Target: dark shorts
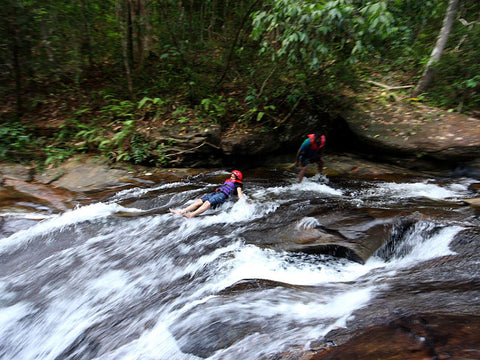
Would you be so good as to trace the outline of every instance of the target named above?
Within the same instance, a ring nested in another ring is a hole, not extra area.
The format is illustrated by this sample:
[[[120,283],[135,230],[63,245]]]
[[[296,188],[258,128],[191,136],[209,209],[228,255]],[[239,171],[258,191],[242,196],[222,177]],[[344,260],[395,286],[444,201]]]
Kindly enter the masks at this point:
[[[320,160],[320,155],[318,154],[308,157],[306,156],[300,156],[299,160],[303,167],[313,163],[318,163]]]
[[[200,199],[204,202],[209,201],[212,207],[214,208],[224,203],[227,199],[227,195],[222,192],[218,191],[219,192],[210,193],[205,195]]]

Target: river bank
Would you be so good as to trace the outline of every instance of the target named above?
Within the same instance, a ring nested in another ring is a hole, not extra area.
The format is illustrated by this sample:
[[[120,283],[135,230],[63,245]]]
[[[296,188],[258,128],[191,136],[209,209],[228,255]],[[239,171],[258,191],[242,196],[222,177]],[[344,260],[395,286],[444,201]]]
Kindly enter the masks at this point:
[[[61,211],[76,206],[81,199],[83,193],[96,194],[100,197],[112,191],[133,186],[142,185],[150,186],[167,182],[173,182],[213,170],[204,168],[159,168],[129,165],[110,164],[103,159],[89,156],[77,156],[58,166],[44,169],[18,164],[0,164],[0,193],[4,206],[8,206],[9,200],[13,203],[17,201],[18,197],[31,197],[39,201],[44,201]],[[412,177],[426,177],[431,176],[452,177],[469,175],[476,176],[478,170],[474,167],[437,168],[434,164],[424,163],[422,168],[416,170],[410,165],[406,167],[395,164],[370,161],[358,156],[350,154],[326,154],[323,174],[328,177],[359,178],[374,180],[396,180]],[[273,170],[290,172],[294,174],[300,169],[293,167],[294,155],[286,155],[270,159],[265,167]],[[255,173],[255,168],[247,165],[241,168],[245,175],[247,185],[249,172]],[[317,173],[316,167],[310,165],[307,169],[307,176],[312,176]]]

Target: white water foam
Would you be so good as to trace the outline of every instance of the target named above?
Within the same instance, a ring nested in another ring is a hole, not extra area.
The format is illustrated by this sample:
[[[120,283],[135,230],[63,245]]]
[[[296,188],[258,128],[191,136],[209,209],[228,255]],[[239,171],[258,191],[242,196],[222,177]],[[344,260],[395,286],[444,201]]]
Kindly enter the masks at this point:
[[[423,182],[407,183],[386,183],[386,182],[377,184],[375,189],[369,191],[370,195],[391,197],[396,199],[403,198],[426,198],[434,200],[449,200],[456,199],[460,197],[464,197],[468,195],[468,188],[462,184],[457,184],[441,186],[441,185],[428,181]]]
[[[8,334],[12,333],[12,331],[16,326],[19,321],[30,313],[32,309],[29,305],[25,303],[20,302],[10,306],[0,307],[0,337],[5,338]]]
[[[171,360],[200,360],[204,359],[194,355],[182,353],[178,345],[176,340],[172,335],[168,328],[171,321],[162,317],[153,328],[142,333],[139,338],[132,341],[120,347],[93,360]]]
[[[53,231],[59,230],[67,226],[80,223],[84,221],[96,219],[108,216],[116,212],[123,211],[133,211],[117,204],[111,204],[97,203],[94,204],[67,211],[59,215],[52,216],[52,217],[35,225],[28,229],[22,230],[6,238],[0,239],[0,254],[9,251],[13,251],[28,243],[32,237],[47,234]]]
[[[279,204],[274,202],[263,203],[250,199],[246,196],[235,202],[228,202],[222,205],[219,209],[213,210],[207,210],[208,212],[189,219],[175,215],[171,215],[180,222],[180,226],[182,226],[181,234],[189,234],[200,231],[203,228],[218,224],[232,224],[247,221],[253,221],[261,218],[274,211],[278,208]]]
[[[125,198],[139,198],[143,195],[156,191],[184,186],[184,183],[180,182],[174,182],[170,183],[164,184],[150,188],[134,188],[130,189],[122,190],[116,193],[114,197],[115,200],[122,200]]]
[[[10,322],[10,341],[12,341],[12,349],[18,349],[17,358],[22,359],[57,359],[65,350],[69,344],[74,344],[77,339],[97,324],[100,324],[108,319],[111,311],[126,306],[132,297],[140,299],[137,282],[130,277],[127,272],[120,270],[111,270],[94,277],[100,272],[94,269],[99,258],[94,260],[85,268],[79,269],[73,274],[71,279],[65,279],[61,283],[53,282],[47,286],[43,287],[39,294],[42,298],[43,306],[38,308],[27,305],[22,305],[25,309],[24,317],[20,319],[23,323],[17,327],[15,323]],[[62,263],[62,259],[51,259],[50,266],[55,267]],[[35,321],[29,321],[27,316],[33,317]]]
[[[296,225],[296,229],[312,229],[317,227],[321,225],[321,224],[318,219],[317,219],[313,217],[305,217],[298,221]]]
[[[428,229],[429,224],[422,222],[415,224],[415,230],[413,231],[408,239],[404,240],[408,245],[412,245],[411,251],[406,255],[400,257],[396,256],[392,262],[398,267],[402,267],[421,262],[426,260],[449,255],[455,255],[456,253],[450,249],[449,245],[457,234],[465,228],[458,226],[448,226],[438,230],[436,233],[426,237],[424,231]]]
[[[327,263],[322,256],[298,257],[292,257],[291,254],[267,249],[262,249],[252,245],[246,245],[235,253],[235,258],[227,262],[228,274],[224,281],[224,286],[231,285],[244,279],[262,279],[281,282],[296,285],[315,285],[327,283],[332,283],[352,281],[370,271],[371,267],[342,259],[335,259],[331,258]]]
[[[303,192],[310,192],[313,196],[317,195],[342,196],[343,192],[339,189],[335,189],[325,184],[309,180],[305,180],[300,183],[296,183],[286,186],[282,186],[272,187],[255,192],[256,197],[264,199],[267,198],[267,199],[273,195],[283,195],[290,192],[296,193],[300,191]]]

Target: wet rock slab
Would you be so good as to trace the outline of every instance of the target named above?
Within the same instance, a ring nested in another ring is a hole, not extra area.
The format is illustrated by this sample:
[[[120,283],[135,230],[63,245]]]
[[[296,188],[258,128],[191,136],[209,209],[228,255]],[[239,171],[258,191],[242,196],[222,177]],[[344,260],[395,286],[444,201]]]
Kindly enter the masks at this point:
[[[3,182],[5,178],[13,179],[27,182],[32,181],[35,169],[31,166],[27,166],[18,164],[0,164],[0,181]]]
[[[4,206],[19,206],[26,203],[38,203],[43,204],[57,211],[64,211],[73,208],[80,203],[98,200],[114,192],[124,188],[135,186],[151,186],[159,183],[176,181],[199,173],[202,169],[171,169],[119,166],[112,166],[96,158],[79,156],[71,159],[57,167],[37,170],[30,166],[15,164],[0,164],[0,203]]]
[[[348,259],[363,264],[383,245],[388,241],[394,224],[399,224],[403,222],[410,222],[408,218],[395,214],[388,213],[378,212],[372,215],[371,211],[361,214],[355,214],[348,211],[329,211],[328,214],[316,215],[310,218],[316,223],[314,225],[304,224],[300,221],[287,224],[280,224],[275,228],[263,231],[262,237],[270,239],[270,243],[265,245],[276,250],[298,253],[331,255],[335,257]],[[248,238],[253,239],[261,237],[249,234]]]
[[[345,258],[362,264],[383,244],[382,240],[377,244],[373,244],[367,240],[363,241],[356,239],[349,239],[343,236],[339,233],[335,234],[330,233],[320,228],[307,229],[301,228],[294,224],[277,231],[270,232],[269,237],[280,240],[275,246],[276,249],[292,252],[300,252],[310,254],[326,254],[336,257]]]
[[[42,204],[53,207],[55,210],[65,211],[74,207],[73,203],[75,195],[65,189],[55,188],[41,184],[22,181],[14,179],[7,179],[3,182],[5,186],[15,190],[10,190],[0,191],[0,203],[7,205],[17,204],[21,203],[25,205],[27,203],[35,204],[36,203]]]
[[[45,181],[53,186],[60,187],[73,191],[89,191],[102,189],[111,186],[119,186],[124,182],[128,172],[122,169],[113,169],[99,162],[81,160],[77,159],[73,159],[68,161],[60,167],[55,169],[44,171],[35,178],[40,181]]]
[[[393,360],[458,359],[480,359],[480,316],[429,314],[417,314],[396,319],[386,324],[374,326],[363,330],[347,342],[337,347],[320,348],[317,353],[305,358],[311,360],[344,360],[359,359]]]

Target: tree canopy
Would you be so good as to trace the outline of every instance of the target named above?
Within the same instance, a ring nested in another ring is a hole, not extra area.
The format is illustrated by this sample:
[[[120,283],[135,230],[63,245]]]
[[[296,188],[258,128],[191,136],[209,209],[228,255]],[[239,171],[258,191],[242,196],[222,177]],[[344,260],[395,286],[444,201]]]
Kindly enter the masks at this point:
[[[48,102],[69,104],[63,116],[70,118],[63,132],[63,138],[76,136],[88,127],[90,146],[110,148],[123,142],[107,137],[99,124],[118,120],[125,139],[140,142],[133,123],[140,118],[144,120],[167,113],[183,122],[187,116],[224,125],[236,122],[275,126],[285,121],[301,101],[326,108],[342,105],[334,100],[346,86],[354,88],[362,79],[394,79],[400,85],[415,85],[429,62],[443,23],[449,1],[419,0],[268,0],[80,0],[59,2],[50,0],[6,0],[0,22],[1,47],[0,58],[1,93],[6,107],[2,113],[5,120],[20,120],[20,125],[11,125],[11,131],[21,131],[18,126],[27,125],[35,111]],[[436,105],[461,111],[479,110],[480,102],[480,66],[478,62],[480,36],[480,3],[476,0],[459,0],[441,60],[435,63],[436,76],[432,84],[416,97]]]

